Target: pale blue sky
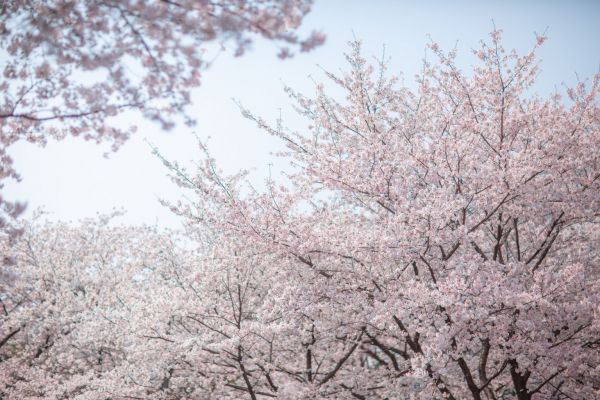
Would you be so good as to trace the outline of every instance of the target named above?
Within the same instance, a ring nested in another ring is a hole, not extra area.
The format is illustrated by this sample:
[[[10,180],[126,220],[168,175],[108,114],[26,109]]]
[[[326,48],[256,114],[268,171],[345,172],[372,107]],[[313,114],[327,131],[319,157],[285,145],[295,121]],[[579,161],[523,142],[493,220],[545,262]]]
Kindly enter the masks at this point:
[[[328,42],[314,52],[283,61],[276,58],[277,50],[273,44],[258,39],[251,51],[242,58],[233,59],[229,53],[220,54],[212,68],[205,73],[202,87],[195,92],[192,113],[200,122],[194,130],[202,139],[210,135],[209,148],[226,173],[243,168],[256,168],[251,178],[259,184],[268,172],[268,163],[274,163],[274,171],[284,166],[268,154],[278,148],[278,144],[241,116],[233,98],[271,122],[281,113],[290,126],[299,124],[282,89],[283,82],[302,92],[312,93],[314,81],[325,80],[318,65],[335,72],[344,67],[343,52],[347,49],[346,44],[354,35],[363,41],[365,56],[379,56],[385,43],[386,55],[391,56],[390,73],[403,72],[408,86],[420,67],[429,35],[445,49],[458,45],[460,62],[466,69],[475,61],[469,51],[492,30],[492,21],[504,31],[505,47],[526,51],[535,41],[534,33],[546,30],[549,39],[540,51],[542,70],[535,90],[544,95],[562,82],[573,85],[577,74],[584,79],[598,71],[600,63],[600,1],[400,1],[318,0],[303,25],[303,30],[320,29],[326,33]],[[28,214],[41,205],[56,219],[72,220],[121,207],[129,211],[125,221],[175,225],[175,218],[157,202],[157,197],[176,198],[180,195],[177,189],[166,177],[166,170],[150,151],[144,139],[156,144],[167,157],[184,163],[200,157],[188,128],[182,127],[170,132],[161,132],[154,126],[143,124],[140,132],[117,153],[106,159],[102,157],[103,149],[77,139],[49,144],[44,150],[28,144],[18,144],[11,153],[23,179],[21,183],[7,185],[6,197],[29,202]]]

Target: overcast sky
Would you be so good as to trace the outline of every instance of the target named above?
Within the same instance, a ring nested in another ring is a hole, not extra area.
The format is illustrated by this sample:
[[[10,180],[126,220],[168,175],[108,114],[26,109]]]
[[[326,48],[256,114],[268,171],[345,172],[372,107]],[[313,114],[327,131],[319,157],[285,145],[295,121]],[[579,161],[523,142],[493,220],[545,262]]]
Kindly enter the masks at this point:
[[[212,137],[208,142],[210,150],[224,171],[231,173],[243,168],[255,168],[251,178],[260,186],[269,169],[269,163],[276,170],[285,167],[269,154],[278,148],[278,143],[241,116],[234,99],[271,122],[281,114],[290,126],[300,126],[282,89],[284,83],[304,93],[313,93],[314,81],[325,80],[320,67],[335,72],[345,67],[343,54],[347,49],[346,43],[355,36],[363,41],[365,56],[380,56],[385,45],[386,55],[391,57],[390,73],[403,73],[406,84],[410,85],[415,73],[419,70],[429,36],[447,50],[458,44],[460,63],[466,68],[476,61],[469,51],[493,29],[492,21],[503,30],[505,47],[525,51],[535,42],[534,32],[547,32],[548,40],[539,53],[543,68],[534,90],[545,95],[563,82],[571,86],[576,80],[576,73],[582,79],[592,76],[600,67],[600,1],[412,1],[316,0],[315,5],[303,23],[303,32],[318,28],[327,34],[327,43],[315,51],[283,61],[276,58],[277,49],[272,43],[256,40],[252,50],[241,58],[233,58],[230,51],[219,54],[211,69],[204,73],[202,86],[194,92],[194,104],[191,112],[199,122],[193,131],[202,138]],[[175,199],[181,194],[166,176],[166,170],[151,153],[146,140],[155,144],[167,158],[185,163],[200,157],[190,128],[182,127],[163,133],[155,126],[142,123],[139,133],[108,159],[102,156],[105,149],[78,139],[67,139],[41,149],[26,143],[16,145],[12,150],[16,169],[22,174],[23,182],[8,184],[4,195],[10,199],[28,201],[28,214],[38,207],[44,207],[54,219],[73,220],[117,207],[127,209],[126,223],[156,223],[176,227],[176,219],[158,203],[157,198]]]

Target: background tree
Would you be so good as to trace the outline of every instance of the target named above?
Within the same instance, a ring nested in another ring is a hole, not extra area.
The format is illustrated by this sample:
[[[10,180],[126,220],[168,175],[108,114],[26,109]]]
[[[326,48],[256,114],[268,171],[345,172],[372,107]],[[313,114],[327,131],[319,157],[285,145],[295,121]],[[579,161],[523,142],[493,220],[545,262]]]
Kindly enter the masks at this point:
[[[128,227],[115,224],[116,213],[82,221],[78,224],[44,223],[41,216],[23,225],[23,233],[11,244],[2,242],[2,251],[11,255],[11,266],[3,266],[3,278],[0,288],[0,303],[2,310],[0,321],[0,399],[106,399],[127,381],[137,390],[133,365],[145,365],[137,371],[147,380],[156,370],[160,378],[164,373],[159,362],[150,367],[156,354],[153,345],[157,337],[152,325],[167,321],[168,309],[159,306],[166,300],[172,285],[159,272],[171,267],[173,260],[187,260],[188,253],[183,247],[174,252],[176,236],[158,232],[151,227]],[[141,306],[156,307],[156,313]],[[99,386],[100,379],[110,384]],[[123,396],[128,392],[124,390],[117,395]],[[152,298],[160,300],[151,305]],[[179,262],[179,269],[185,265]]]
[[[325,37],[315,31],[307,39],[301,39],[294,33],[311,7],[312,0],[258,1],[136,1],[52,1],[20,0],[0,2],[0,43],[2,63],[0,110],[0,186],[6,178],[19,179],[7,150],[15,142],[25,140],[43,145],[50,139],[61,139],[70,135],[110,144],[114,150],[135,130],[135,125],[111,124],[110,118],[126,110],[137,110],[145,118],[160,123],[165,130],[172,126],[175,115],[183,115],[188,123],[194,122],[185,114],[185,107],[190,104],[190,90],[201,83],[201,71],[211,65],[204,52],[209,42],[233,42],[236,47],[235,55],[241,55],[250,46],[253,36],[259,36],[278,43],[281,58],[292,56],[291,46],[305,52],[322,43]],[[5,226],[8,219],[22,212],[22,205],[11,203],[0,197],[0,225]]]

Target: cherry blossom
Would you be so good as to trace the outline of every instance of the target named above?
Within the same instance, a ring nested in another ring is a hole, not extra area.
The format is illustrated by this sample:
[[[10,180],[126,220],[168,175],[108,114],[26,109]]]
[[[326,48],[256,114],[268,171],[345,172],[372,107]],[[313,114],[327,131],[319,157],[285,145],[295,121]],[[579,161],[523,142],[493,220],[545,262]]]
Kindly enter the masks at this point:
[[[17,141],[28,141],[43,145],[49,140],[77,136],[100,143],[108,143],[114,151],[136,130],[134,125],[117,124],[112,117],[128,110],[134,110],[147,119],[159,123],[164,130],[172,127],[177,116],[183,116],[188,123],[194,123],[185,110],[190,103],[190,90],[201,84],[201,74],[211,63],[204,52],[210,42],[234,43],[236,55],[242,55],[249,47],[253,38],[259,36],[278,44],[281,58],[292,55],[291,46],[304,53],[323,43],[324,36],[316,31],[303,40],[294,33],[311,7],[312,0],[258,1],[129,0],[125,1],[19,0],[0,3],[0,44],[2,64],[0,110],[0,186],[8,178],[19,178],[7,150]],[[0,228],[22,211],[23,205],[9,203],[0,196]]]
[[[430,48],[440,62],[425,62],[414,89],[399,86],[396,77],[387,77],[385,60],[372,66],[361,55],[359,42],[353,42],[347,58],[351,68],[345,75],[326,74],[347,96],[331,98],[320,84],[312,97],[287,89],[308,123],[305,131],[286,130],[283,120],[272,126],[246,109],[242,113],[287,146],[282,155],[296,166],[284,185],[268,180],[266,193],[245,188],[245,173],[224,177],[202,144],[206,159],[194,175],[165,160],[178,184],[196,193],[196,201],[170,205],[188,221],[189,229],[208,229],[217,236],[214,246],[221,252],[236,243],[223,268],[233,275],[242,256],[246,275],[262,264],[269,272],[261,272],[256,284],[268,284],[267,300],[248,306],[248,330],[238,326],[239,334],[224,330],[228,323],[203,321],[226,346],[230,367],[238,369],[238,380],[229,396],[298,398],[533,399],[586,399],[599,397],[599,246],[600,174],[599,75],[566,91],[566,99],[556,95],[545,98],[531,93],[539,68],[534,54],[545,38],[537,38],[531,51],[523,55],[503,48],[500,31],[495,30],[474,53],[480,61],[470,72],[462,72],[455,63],[456,52],[445,53],[433,42]],[[245,372],[234,364],[246,359]]]

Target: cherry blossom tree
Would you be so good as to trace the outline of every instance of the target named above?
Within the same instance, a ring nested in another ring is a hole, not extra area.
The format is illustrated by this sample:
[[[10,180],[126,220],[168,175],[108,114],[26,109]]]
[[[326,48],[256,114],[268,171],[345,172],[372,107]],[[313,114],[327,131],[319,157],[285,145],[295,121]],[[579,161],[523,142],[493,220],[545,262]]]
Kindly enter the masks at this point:
[[[0,399],[38,399],[107,398],[114,389],[109,384],[103,392],[96,382],[102,379],[114,385],[124,381],[124,373],[115,377],[116,369],[122,365],[131,366],[137,361],[136,354],[145,354],[143,365],[151,365],[152,346],[140,344],[154,337],[142,307],[136,307],[136,293],[144,297],[156,296],[162,301],[168,297],[168,286],[160,276],[154,276],[153,271],[172,260],[175,236],[166,232],[158,233],[153,227],[126,227],[113,224],[117,213],[93,219],[87,219],[76,225],[43,222],[40,215],[32,222],[23,222],[23,233],[12,243],[2,242],[3,253],[11,255],[11,266],[3,268],[0,290],[0,303],[2,310],[0,321]],[[185,259],[187,252],[179,248],[177,257]],[[138,326],[136,331],[130,330],[129,326]],[[142,372],[148,376],[149,370],[144,368]],[[147,306],[149,302],[145,301],[138,303]]]
[[[226,377],[219,388],[233,398],[308,398],[389,399],[402,397],[420,399],[588,399],[600,396],[600,275],[599,271],[600,151],[600,74],[567,90],[565,99],[557,93],[546,98],[531,93],[539,70],[534,53],[546,38],[540,36],[531,51],[523,55],[502,48],[500,31],[492,31],[490,39],[474,52],[480,63],[466,74],[457,67],[455,51],[444,53],[435,42],[429,46],[440,62],[425,63],[413,89],[399,86],[397,77],[387,78],[385,59],[373,67],[361,55],[358,42],[347,56],[351,71],[344,75],[326,74],[347,96],[332,98],[320,84],[311,98],[288,89],[299,111],[310,123],[304,132],[286,129],[282,120],[272,126],[244,109],[244,114],[287,146],[282,154],[296,166],[285,185],[268,180],[266,193],[244,187],[245,173],[224,177],[208,154],[195,175],[166,160],[176,182],[197,194],[195,202],[170,205],[193,226],[215,231],[221,278],[213,272],[203,280],[219,279],[209,287],[203,310],[196,318],[210,338],[203,355]]]
[[[398,78],[387,76],[385,59],[370,65],[361,55],[359,42],[354,42],[347,57],[350,68],[345,75],[326,74],[346,97],[331,97],[322,84],[311,97],[287,89],[308,126],[302,131],[287,129],[281,119],[274,126],[244,109],[243,114],[286,145],[281,154],[296,166],[283,183],[268,178],[264,192],[247,185],[247,172],[225,177],[200,141],[203,160],[194,174],[163,158],[175,182],[192,193],[179,203],[167,204],[187,222],[183,235],[143,228],[110,227],[104,221],[89,221],[78,228],[61,225],[28,228],[11,248],[13,268],[3,270],[11,284],[1,288],[5,309],[0,334],[0,384],[1,396],[7,399],[316,399],[592,399],[600,396],[600,254],[600,135],[598,98],[600,76],[566,91],[566,97],[532,95],[538,70],[535,54],[543,36],[525,56],[503,48],[498,30],[474,52],[480,63],[466,74],[457,67],[454,52],[444,53],[434,42],[429,46],[440,62],[425,63],[413,89],[398,85]]]
[[[19,179],[7,150],[13,143],[25,140],[43,145],[50,139],[61,139],[67,136],[81,136],[88,140],[108,143],[116,150],[136,128],[111,122],[111,117],[127,110],[137,110],[143,117],[157,122],[165,129],[171,127],[177,115],[183,115],[188,123],[193,122],[185,113],[185,107],[190,104],[190,90],[201,84],[201,72],[211,64],[204,53],[209,42],[232,42],[235,46],[235,55],[241,55],[250,47],[252,37],[259,36],[279,44],[279,57],[285,58],[293,54],[289,46],[308,51],[322,43],[325,37],[316,31],[303,40],[294,33],[311,7],[312,0],[220,1],[165,0],[89,1],[58,0],[54,1],[18,0],[0,2],[0,42],[2,65],[0,111],[0,186],[8,178]],[[0,197],[1,225],[22,211],[22,205],[10,203]]]

